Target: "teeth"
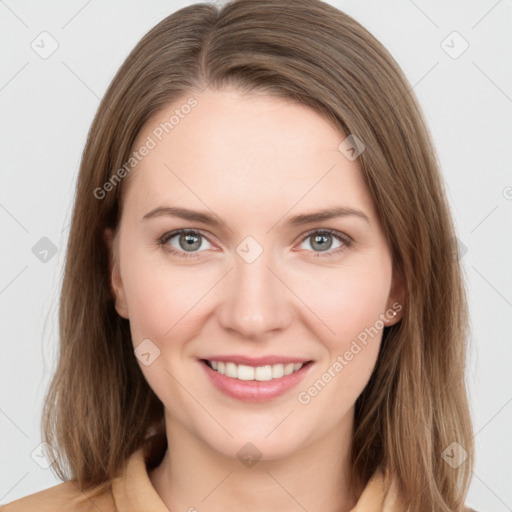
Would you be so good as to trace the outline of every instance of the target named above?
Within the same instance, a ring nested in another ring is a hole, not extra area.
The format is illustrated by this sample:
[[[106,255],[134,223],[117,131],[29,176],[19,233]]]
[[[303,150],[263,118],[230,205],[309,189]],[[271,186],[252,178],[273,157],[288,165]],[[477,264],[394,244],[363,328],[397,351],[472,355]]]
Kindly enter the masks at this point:
[[[303,363],[276,364],[254,367],[246,365],[237,365],[232,362],[208,361],[212,368],[222,374],[228,377],[248,381],[254,380],[261,381],[268,381],[273,379],[277,379],[295,372],[302,368]]]
[[[284,367],[284,375],[290,375],[294,370],[294,364],[292,363],[288,364]]]
[[[264,365],[266,366],[256,367],[254,371],[254,379],[260,381],[267,381],[272,379],[272,365]]]
[[[229,377],[236,378],[237,378],[237,365],[231,362],[227,362],[226,364],[225,362],[225,375]]]
[[[254,380],[255,376],[255,368],[250,366],[242,365],[237,365],[233,363],[227,363],[233,366],[233,371],[230,375],[226,372],[227,377],[237,378],[240,380]]]
[[[284,376],[284,365],[280,364],[277,364],[272,366],[272,378],[279,378]]]

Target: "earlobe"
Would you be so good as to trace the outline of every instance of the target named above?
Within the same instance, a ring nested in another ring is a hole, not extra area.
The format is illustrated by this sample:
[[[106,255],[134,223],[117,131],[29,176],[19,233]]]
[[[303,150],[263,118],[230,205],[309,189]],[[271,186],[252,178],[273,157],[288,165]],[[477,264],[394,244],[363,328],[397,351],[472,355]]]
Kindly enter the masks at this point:
[[[405,305],[405,286],[404,281],[397,271],[394,268],[393,273],[392,282],[387,304],[385,325],[390,326],[396,324],[402,319]]]
[[[115,302],[115,309],[121,317],[128,319],[128,312],[122,279],[120,274],[119,265],[119,261],[117,251],[117,241],[111,228],[106,228],[103,237],[107,247],[109,255],[110,283],[109,283],[111,292]]]

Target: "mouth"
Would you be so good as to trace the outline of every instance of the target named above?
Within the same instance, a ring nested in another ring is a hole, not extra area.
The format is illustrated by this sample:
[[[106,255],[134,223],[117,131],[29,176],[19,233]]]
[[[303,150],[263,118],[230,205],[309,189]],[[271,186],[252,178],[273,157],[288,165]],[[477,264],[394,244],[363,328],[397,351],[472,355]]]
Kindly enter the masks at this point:
[[[237,364],[233,362],[228,362],[202,359],[201,361],[213,370],[227,377],[244,381],[269,381],[279,379],[297,372],[306,365],[312,363],[312,361],[307,361],[303,363],[288,363],[268,364],[259,366],[255,366],[242,364]]]
[[[301,362],[285,362],[256,366],[245,364],[237,364],[232,361],[220,361],[213,359],[199,359],[198,361],[214,386],[225,395],[246,402],[263,402],[283,395],[301,382],[314,365],[314,361],[310,360]]]

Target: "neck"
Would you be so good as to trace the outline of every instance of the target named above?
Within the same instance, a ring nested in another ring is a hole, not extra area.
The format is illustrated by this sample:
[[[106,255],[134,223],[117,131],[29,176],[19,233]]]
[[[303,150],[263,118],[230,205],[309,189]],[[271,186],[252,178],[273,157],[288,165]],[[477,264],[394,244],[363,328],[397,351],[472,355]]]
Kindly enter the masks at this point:
[[[235,457],[228,457],[215,451],[192,434],[180,424],[166,417],[166,428],[168,448],[160,465],[149,473],[150,480],[164,503],[171,512],[182,510],[198,510],[212,512],[228,512],[238,510],[253,512],[273,510],[296,512],[300,508],[309,512],[349,512],[356,504],[363,489],[350,489],[348,483],[350,472],[349,455],[353,415],[346,429],[337,424],[330,434],[302,448],[286,458],[271,460],[262,459],[248,468]]]

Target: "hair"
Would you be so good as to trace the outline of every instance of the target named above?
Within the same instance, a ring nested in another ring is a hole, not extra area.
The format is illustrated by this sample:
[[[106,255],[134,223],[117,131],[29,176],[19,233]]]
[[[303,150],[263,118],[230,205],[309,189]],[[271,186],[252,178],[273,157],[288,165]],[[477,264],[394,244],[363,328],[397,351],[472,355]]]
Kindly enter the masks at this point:
[[[366,145],[356,161],[375,205],[392,255],[394,271],[401,275],[405,288],[403,315],[398,323],[384,329],[378,359],[370,380],[355,404],[355,422],[351,449],[352,485],[366,484],[377,469],[386,467],[395,477],[411,511],[463,511],[474,462],[473,433],[465,383],[468,318],[465,287],[457,255],[455,232],[431,137],[411,86],[397,63],[379,41],[354,19],[321,0],[236,0],[219,7],[202,2],[178,10],[153,27],[128,55],[105,93],[89,131],[80,166],[61,291],[59,315],[60,341],[58,363],[45,399],[42,422],[43,440],[56,449],[53,470],[62,480],[71,479],[94,496],[104,491],[134,451],[144,445],[148,428],[157,429],[148,449],[148,469],[159,464],[166,448],[163,405],[146,381],[135,358],[128,321],[117,314],[110,281],[109,252],[102,234],[107,227],[117,230],[121,211],[121,193],[129,179],[121,179],[100,200],[94,192],[105,185],[129,159],[136,136],[145,124],[170,104],[208,88],[216,92],[232,86],[245,93],[258,92],[309,106],[338,128],[343,137],[353,134]],[[468,454],[464,463],[454,469],[442,459],[443,451],[456,441]]]

